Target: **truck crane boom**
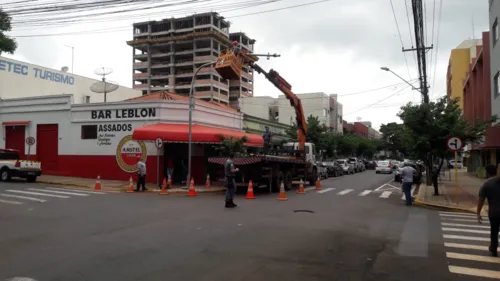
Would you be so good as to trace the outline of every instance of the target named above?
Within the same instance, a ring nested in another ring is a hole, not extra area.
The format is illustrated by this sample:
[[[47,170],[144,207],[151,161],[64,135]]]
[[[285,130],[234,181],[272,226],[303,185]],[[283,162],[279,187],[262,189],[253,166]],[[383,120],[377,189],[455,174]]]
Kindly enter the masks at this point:
[[[299,148],[302,152],[305,148],[305,146],[307,131],[307,123],[304,114],[303,107],[300,100],[295,93],[292,92],[292,86],[276,71],[272,69],[268,72],[255,63],[259,58],[255,55],[241,51],[236,55],[232,50],[228,49],[227,51],[221,53],[218,58],[215,69],[224,79],[231,80],[235,80],[240,79],[241,75],[242,67],[246,65],[261,74],[277,88],[282,92],[289,101],[291,106],[295,109],[296,121],[298,128],[297,136],[299,144]],[[274,57],[278,55],[270,55]]]

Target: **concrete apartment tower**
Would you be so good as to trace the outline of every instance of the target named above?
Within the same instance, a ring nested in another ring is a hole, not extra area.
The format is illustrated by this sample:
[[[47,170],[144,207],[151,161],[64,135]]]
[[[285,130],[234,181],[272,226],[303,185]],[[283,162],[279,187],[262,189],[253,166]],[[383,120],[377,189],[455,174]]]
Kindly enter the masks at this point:
[[[194,73],[199,66],[216,60],[221,51],[232,45],[229,32],[230,23],[216,12],[208,12],[182,18],[172,18],[159,21],[150,21],[133,24],[133,40],[126,43],[133,47],[133,87],[142,91],[143,95],[150,93],[167,90],[182,95],[188,96]],[[228,81],[221,78],[215,70],[214,65],[210,65],[200,70],[196,76],[195,85],[193,95],[199,99],[216,101],[226,104],[230,104],[230,86]],[[252,74],[247,69],[244,78],[230,83],[240,91],[235,89],[232,95],[236,105],[240,93],[253,93]],[[240,38],[244,48],[252,51],[254,41],[242,33],[236,33],[235,37]]]
[[[243,67],[243,69],[240,80],[231,80],[229,85],[230,89],[230,105],[234,108],[242,107],[239,103],[239,98],[253,97],[253,77],[254,73],[253,69],[247,67]],[[245,33],[241,32],[237,32],[233,33],[230,33],[229,37],[231,41],[239,41],[243,49],[250,53],[254,53],[254,48],[255,40],[248,37]]]

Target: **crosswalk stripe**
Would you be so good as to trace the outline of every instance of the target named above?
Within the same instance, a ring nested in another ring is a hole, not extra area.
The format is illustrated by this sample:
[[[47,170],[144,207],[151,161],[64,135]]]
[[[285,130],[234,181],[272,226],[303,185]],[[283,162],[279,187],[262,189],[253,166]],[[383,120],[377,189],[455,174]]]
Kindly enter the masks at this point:
[[[327,188],[317,191],[319,193],[325,193],[336,189],[334,188]]]
[[[446,214],[440,213],[440,216],[444,217],[448,217],[465,218],[471,218],[475,217],[474,215],[462,214]]]
[[[353,191],[353,189],[346,189],[342,191],[336,194],[340,195],[345,195]]]
[[[33,192],[17,190],[4,190],[7,192],[11,192],[25,194],[33,195],[44,196],[60,198],[69,198],[71,197],[61,195],[49,194],[45,193]]]
[[[52,190],[65,191],[78,192],[82,193],[97,194],[101,194],[103,195],[107,193],[103,192],[93,191],[77,189],[69,188],[61,188],[49,187],[51,188],[46,188]]]
[[[444,217],[440,219],[443,221],[448,221],[465,222],[473,222],[477,223],[477,219],[468,219],[452,218],[444,218]],[[486,225],[490,224],[488,223],[490,222],[482,220],[484,221],[483,222],[482,224]]]
[[[500,258],[496,257],[486,256],[474,255],[468,254],[464,254],[451,252],[447,252],[446,255],[447,257],[452,259],[469,260],[481,262],[496,263],[500,264]]]
[[[490,240],[489,238],[481,237],[462,236],[460,236],[462,235],[443,235],[443,238],[446,239],[457,239],[462,240],[479,241],[485,241],[489,242]]]
[[[11,204],[15,205],[19,205],[23,204],[22,202],[14,201],[4,200],[0,199],[0,203]]]
[[[390,191],[383,191],[381,195],[378,197],[383,198],[387,198],[393,193]]]
[[[313,185],[312,187],[308,187],[304,189],[306,193],[307,192],[315,189],[315,188]]]
[[[490,228],[489,226],[479,225],[474,225],[462,224],[448,223],[442,222],[441,225],[443,226],[447,226],[462,227],[479,228],[489,229]]]
[[[439,214],[450,215],[457,215],[472,216],[476,216],[473,214],[465,213],[457,212],[443,211],[439,211]]]
[[[369,190],[364,190],[363,192],[359,193],[359,196],[365,196],[371,193],[373,191]]]
[[[28,188],[28,190],[44,192],[51,193],[61,194],[66,195],[85,196],[89,196],[89,194],[87,194],[71,192],[55,191],[43,189],[33,188]]]
[[[41,203],[46,202],[46,200],[37,198],[30,197],[17,195],[7,194],[0,194],[0,196],[5,197],[11,198],[15,198],[27,200],[39,202]]]
[[[491,231],[481,230],[469,229],[457,228],[453,228],[443,227],[442,229],[443,231],[456,232],[474,233],[479,234],[489,234],[490,232]]]
[[[500,279],[500,271],[487,270],[471,268],[455,266],[454,266],[449,265],[449,270],[451,273],[467,275],[479,277],[491,278],[496,279]]]
[[[444,246],[447,247],[452,248],[467,249],[476,250],[489,251],[489,250],[488,246],[483,246],[466,244],[454,243],[446,243],[445,241]]]

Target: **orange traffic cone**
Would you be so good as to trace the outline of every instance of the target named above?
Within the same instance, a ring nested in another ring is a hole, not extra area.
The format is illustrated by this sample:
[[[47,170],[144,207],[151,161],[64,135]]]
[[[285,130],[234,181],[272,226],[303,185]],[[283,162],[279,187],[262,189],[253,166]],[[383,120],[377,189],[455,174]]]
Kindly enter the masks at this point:
[[[304,184],[302,179],[301,178],[299,188],[297,192],[297,194],[305,194]]]
[[[98,191],[99,191],[103,188],[101,188],[100,176],[98,174],[97,179],[95,184],[95,188],[94,189]]]
[[[280,187],[280,192],[278,197],[277,200],[284,201],[288,200],[288,197],[287,199],[286,194],[283,182],[281,182]]]
[[[210,188],[210,176],[208,173],[207,176],[205,186],[206,188]]]
[[[167,195],[169,194],[167,190],[167,182],[165,178],[164,179],[162,184],[162,188],[159,194],[160,195]],[[170,182],[170,177],[169,180]]]
[[[248,199],[256,199],[255,195],[254,194],[253,188],[253,184],[251,180],[250,179],[248,186],[247,194],[245,198]]]
[[[194,186],[194,179],[192,178],[190,183],[190,187],[188,191],[187,196],[197,196],[196,190]]]
[[[133,186],[133,182],[132,175],[129,180],[129,185],[127,191],[127,193],[133,193],[134,191]]]
[[[321,184],[320,179],[318,176],[316,183],[316,188],[314,189],[318,190],[321,190]]]

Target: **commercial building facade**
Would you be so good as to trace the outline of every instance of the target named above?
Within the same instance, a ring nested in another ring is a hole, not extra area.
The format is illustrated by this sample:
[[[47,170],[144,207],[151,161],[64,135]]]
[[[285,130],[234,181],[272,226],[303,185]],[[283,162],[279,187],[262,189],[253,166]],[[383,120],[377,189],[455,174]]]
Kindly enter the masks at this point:
[[[220,53],[232,44],[231,38],[240,40],[243,47],[248,51],[253,51],[254,40],[242,33],[229,34],[230,23],[217,13],[211,12],[180,18],[175,18],[137,23],[133,24],[133,39],[126,43],[133,47],[133,88],[141,90],[143,94],[165,91],[173,92],[183,95],[188,95],[193,78],[195,79],[194,92],[195,97],[205,100],[217,101],[226,104],[237,106],[237,99],[241,96],[253,96],[253,72],[245,67],[240,81],[230,82],[224,79],[216,72],[213,64],[200,69],[195,78],[194,71],[204,64],[216,61]]]
[[[243,126],[243,130],[246,132],[259,135],[263,135],[267,126],[272,134],[272,144],[278,146],[287,141],[292,140],[288,136],[286,132],[291,129],[291,126],[274,121],[272,121],[265,119],[245,114],[244,113]]]
[[[91,92],[90,87],[96,83],[102,83],[101,80],[93,79],[58,70],[48,68],[4,57],[0,57],[0,99],[18,98],[48,95],[46,96],[66,94],[71,94],[73,99],[72,103],[76,104],[100,102],[104,102],[104,95],[100,93]],[[113,102],[123,100],[135,97],[141,96],[141,92],[130,88],[120,86],[114,91],[106,95],[106,101]]]
[[[166,158],[171,156],[175,162],[174,181],[185,179],[183,168],[187,162],[188,120],[188,98],[169,93],[158,93],[125,101],[117,102],[85,104],[72,104],[73,95],[59,95],[0,100],[0,118],[2,125],[0,132],[0,147],[19,150],[22,158],[28,158],[41,161],[44,174],[90,178],[94,178],[100,175],[102,179],[126,180],[137,172],[137,156],[145,158],[148,169],[148,182],[155,183],[163,178]],[[235,110],[223,105],[197,100],[193,114],[193,176],[197,182],[204,182],[207,172],[207,157],[214,156],[213,144],[221,143],[219,135],[239,137],[247,136],[249,146],[263,146],[262,136],[243,132],[243,115]],[[28,137],[35,137],[36,143],[29,147],[24,140]],[[161,138],[165,144],[159,150],[154,143],[157,138]]]
[[[462,42],[459,46],[451,51],[447,72],[447,95],[449,99],[453,99],[458,98],[460,108],[463,109],[463,82],[466,78],[467,73],[469,69],[469,65],[476,56],[477,50],[476,52],[477,47],[482,45],[482,39],[474,39],[472,40],[466,40]]]

